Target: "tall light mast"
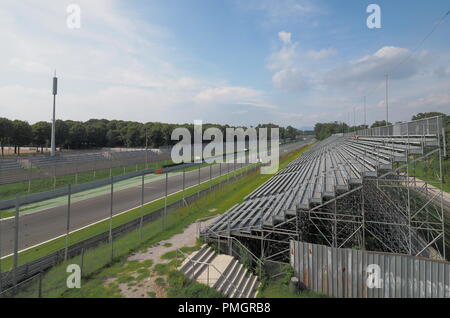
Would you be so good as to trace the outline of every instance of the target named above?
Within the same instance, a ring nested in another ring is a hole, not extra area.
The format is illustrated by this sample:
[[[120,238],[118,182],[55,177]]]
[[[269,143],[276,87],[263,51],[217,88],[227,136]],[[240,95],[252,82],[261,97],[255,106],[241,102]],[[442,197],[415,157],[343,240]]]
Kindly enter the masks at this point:
[[[53,79],[53,114],[52,121],[51,140],[51,156],[55,156],[56,151],[55,138],[55,129],[56,131],[55,122],[55,110],[56,104],[57,86],[57,82],[56,71],[55,71]]]

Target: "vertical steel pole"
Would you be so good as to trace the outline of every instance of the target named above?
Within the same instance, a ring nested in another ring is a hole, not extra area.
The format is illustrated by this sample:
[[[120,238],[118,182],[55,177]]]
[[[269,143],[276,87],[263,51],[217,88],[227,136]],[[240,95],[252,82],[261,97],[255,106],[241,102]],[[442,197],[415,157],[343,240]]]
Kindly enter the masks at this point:
[[[71,199],[71,186],[69,183],[68,188],[68,196],[67,215],[66,230],[65,249],[65,255],[64,259],[66,262],[68,255],[69,235],[70,231],[70,217]]]
[[[0,221],[0,293],[1,293],[3,289],[2,280],[2,265],[1,254],[2,256],[1,251],[1,246],[2,242],[1,235],[2,235],[1,226],[2,223]]]
[[[388,82],[389,76],[390,75],[386,74],[386,103],[385,101],[386,105],[386,126],[390,125],[388,124],[389,120],[389,108],[388,104],[389,106],[388,99]]]
[[[56,186],[56,166],[54,166],[54,185],[53,187],[55,190]]]
[[[166,172],[165,181],[165,194],[164,207],[163,224],[163,230],[165,227],[165,220],[167,213],[167,204],[168,186],[168,172]]]
[[[210,167],[209,171],[210,177],[209,179],[210,183],[209,191],[211,192],[212,186],[212,181],[211,183],[212,179],[212,165],[208,166]]]
[[[367,125],[366,116],[366,96],[364,96],[364,123],[365,127]]]
[[[443,199],[443,177],[442,160],[442,156],[441,149],[439,149],[439,155],[440,175],[440,199],[440,203],[442,222],[442,235],[443,251],[443,255],[444,261],[446,258],[446,250],[445,229],[445,219]],[[444,148],[445,146],[445,141],[444,143]]]
[[[38,288],[38,298],[42,298],[42,274],[43,276],[42,269],[39,273]]]
[[[83,271],[84,267],[84,251],[85,253],[84,246],[81,251],[81,258],[80,265],[81,277],[83,277],[84,269]]]
[[[57,83],[56,70],[53,79],[53,115],[52,119],[51,136],[51,156],[55,156],[56,149],[55,134],[56,128],[55,115],[57,88]]]
[[[200,166],[198,169],[198,181],[197,194],[198,198],[199,197],[199,193],[200,189],[199,191],[200,186],[199,188],[200,182]]]
[[[141,199],[140,222],[139,228],[140,230],[140,238],[142,241],[142,229],[143,225],[144,209],[144,192],[145,186],[144,188],[145,178],[145,174],[144,171],[142,175],[141,190]]]
[[[183,176],[182,193],[183,201],[185,201],[185,168],[183,168]]]
[[[17,276],[18,256],[18,250],[19,230],[19,196],[17,196],[16,199],[15,213],[14,240],[14,244],[13,265],[13,282],[14,288],[16,287],[17,283]]]
[[[113,208],[113,200],[114,182],[112,177],[111,179],[111,184],[110,203],[110,213],[109,232],[109,240],[111,248],[111,261],[112,261],[114,253],[113,248],[112,226]]]
[[[31,190],[31,186],[32,172],[32,164],[31,164],[29,176],[28,187],[28,192],[29,194]]]

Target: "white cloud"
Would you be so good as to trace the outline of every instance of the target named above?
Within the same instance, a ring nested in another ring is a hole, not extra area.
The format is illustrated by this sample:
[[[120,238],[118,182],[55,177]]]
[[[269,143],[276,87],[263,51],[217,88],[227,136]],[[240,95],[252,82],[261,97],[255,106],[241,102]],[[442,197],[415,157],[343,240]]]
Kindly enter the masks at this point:
[[[294,92],[304,90],[307,86],[307,81],[299,66],[300,56],[297,43],[293,43],[291,39],[291,33],[283,31],[278,33],[279,40],[282,42],[282,47],[270,56],[267,65],[269,69],[275,72],[272,78],[272,82],[275,87],[287,91]]]
[[[337,52],[335,49],[329,48],[328,49],[324,49],[317,51],[312,50],[307,52],[306,56],[312,59],[317,59],[315,60],[322,59],[333,56],[337,54]]]
[[[320,13],[323,11],[318,7],[317,2],[309,0],[275,0],[277,1],[269,0],[238,0],[237,2],[241,8],[247,10],[258,11],[263,13],[265,17],[265,22],[273,24],[290,21],[298,23],[303,21],[303,20],[311,15]]]
[[[236,104],[240,105],[249,106],[258,108],[269,109],[273,109],[278,108],[274,105],[265,103],[253,102],[239,102]]]
[[[294,68],[290,68],[284,69],[274,74],[272,78],[272,81],[275,87],[289,91],[301,91],[307,87],[307,83],[301,71],[297,68],[293,67]]]
[[[219,87],[204,89],[194,96],[194,101],[201,103],[210,103],[231,104],[235,104],[240,103],[244,100],[253,100],[262,97],[263,93],[257,90],[243,87],[223,86],[224,87]]]
[[[121,2],[115,0],[77,1],[81,8],[81,30],[71,30],[66,27],[66,7],[73,1],[65,0],[56,2],[52,0],[33,1],[29,0],[18,1],[4,0],[0,9],[0,41],[7,44],[0,51],[0,59],[5,62],[0,67],[4,79],[8,78],[8,85],[0,80],[0,108],[4,116],[32,121],[48,120],[51,105],[50,80],[55,68],[60,79],[60,91],[58,97],[57,118],[83,120],[94,117],[136,120],[184,121],[197,116],[214,116],[223,111],[214,106],[232,103],[244,102],[265,105],[263,92],[254,89],[223,84],[225,80],[191,75],[180,67],[185,57],[177,56],[177,51],[171,43],[171,34],[164,27],[153,25],[141,20]],[[209,112],[205,112],[202,103],[208,103]]]
[[[422,66],[429,61],[429,53],[423,52],[416,56],[412,56],[409,49],[391,46],[387,46],[380,49],[374,53],[363,57],[353,62],[344,64],[330,71],[325,78],[325,83],[343,85],[364,82],[370,82],[377,81],[384,78],[385,74],[389,74],[391,79],[402,79],[409,78],[416,74]]]
[[[417,100],[409,101],[407,104],[408,107],[414,108],[427,109],[435,107],[446,106],[447,110],[450,110],[450,94],[448,93],[435,93],[427,96],[423,98],[415,99]]]
[[[450,77],[450,67],[441,66],[437,68],[436,68],[434,73],[440,78]]]
[[[291,34],[290,32],[280,31],[278,34],[280,40],[286,45],[291,44]]]

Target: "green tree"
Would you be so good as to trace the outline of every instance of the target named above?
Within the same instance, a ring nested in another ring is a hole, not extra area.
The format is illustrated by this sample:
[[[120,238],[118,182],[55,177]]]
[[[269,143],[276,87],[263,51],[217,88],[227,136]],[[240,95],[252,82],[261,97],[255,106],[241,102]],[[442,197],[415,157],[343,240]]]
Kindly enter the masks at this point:
[[[12,121],[6,118],[0,118],[0,144],[2,156],[4,156],[4,146],[10,143],[12,134],[13,126]]]
[[[32,129],[28,122],[19,120],[15,120],[13,121],[11,141],[15,148],[15,154],[19,154],[20,156],[20,147],[25,146],[31,144],[33,136],[32,131]]]
[[[386,124],[386,120],[381,120],[383,121],[377,121],[373,124],[372,124],[371,128],[375,128],[380,127],[389,126],[393,124],[389,122],[387,123]]]
[[[37,147],[41,146],[41,152],[43,152],[43,147],[48,145],[50,140],[51,140],[51,125],[50,123],[41,121],[36,123],[32,125],[32,132],[33,138],[32,136],[33,141],[36,146]]]
[[[68,145],[72,148],[81,148],[86,145],[87,141],[87,134],[85,126],[81,123],[79,122],[75,122],[70,125],[70,126],[68,134]]]

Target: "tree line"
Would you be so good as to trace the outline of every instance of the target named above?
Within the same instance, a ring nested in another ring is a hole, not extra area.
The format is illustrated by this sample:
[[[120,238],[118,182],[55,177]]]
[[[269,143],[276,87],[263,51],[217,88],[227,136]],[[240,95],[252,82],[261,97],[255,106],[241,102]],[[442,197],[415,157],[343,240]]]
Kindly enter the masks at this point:
[[[316,123],[314,130],[315,135],[318,140],[322,140],[334,134],[351,132],[355,131],[369,128],[368,125],[350,126],[345,123],[335,122],[329,123]],[[435,112],[429,112],[425,113],[420,113],[412,117],[412,121],[439,116],[443,116],[444,125],[446,129],[446,135],[448,136],[450,132],[450,116],[443,113]],[[382,119],[382,121],[377,121],[372,124],[370,128],[381,127],[393,124]],[[445,139],[449,140],[448,137]]]
[[[65,149],[77,149],[111,147],[153,147],[170,146],[177,142],[171,140],[171,133],[175,128],[182,127],[189,129],[193,137],[194,124],[172,124],[155,122],[142,123],[129,121],[98,119],[91,119],[86,122],[66,120],[56,120],[56,146]],[[2,156],[4,146],[14,147],[14,153],[20,153],[20,147],[31,146],[38,148],[49,147],[51,138],[51,123],[42,121],[30,125],[27,121],[13,120],[0,117],[0,141]],[[304,133],[292,126],[284,127],[273,124],[260,124],[254,128],[279,128],[280,139],[296,139]],[[226,128],[238,128],[227,125],[204,124],[203,129],[215,127],[220,129],[225,137]]]

